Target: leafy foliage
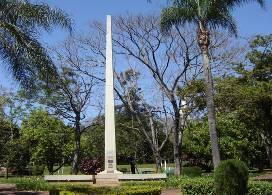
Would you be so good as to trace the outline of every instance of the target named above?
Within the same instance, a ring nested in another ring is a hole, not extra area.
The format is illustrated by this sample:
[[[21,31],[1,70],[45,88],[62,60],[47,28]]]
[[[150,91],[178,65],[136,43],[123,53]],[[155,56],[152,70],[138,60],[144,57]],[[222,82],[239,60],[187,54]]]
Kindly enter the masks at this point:
[[[204,194],[215,195],[214,190],[214,185],[211,179],[203,178],[199,178],[195,179],[184,179],[180,181],[181,190],[184,195],[199,195]]]
[[[250,165],[254,163],[257,158],[258,160],[260,149],[258,146],[258,142],[254,133],[249,131],[242,122],[239,121],[237,114],[233,113],[226,115],[221,115],[217,116],[217,127],[219,134],[219,138],[220,150],[222,159],[227,159],[231,158],[240,159],[246,161]],[[208,131],[208,123],[205,117],[204,120],[200,120],[197,122],[193,122],[189,124],[184,133],[184,153],[189,165],[199,166],[208,171],[211,169],[211,150],[210,139]]]
[[[53,167],[55,163],[61,164],[65,161],[69,160],[71,153],[72,148],[71,139],[71,129],[65,126],[63,122],[56,118],[49,115],[47,111],[40,109],[31,112],[29,118],[24,120],[22,124],[22,138],[27,144],[29,148],[31,155],[31,161],[38,165],[46,164],[48,169],[50,173],[53,173]]]
[[[202,169],[200,167],[196,167],[196,166],[194,167],[183,167],[181,173],[183,175],[191,177],[197,177],[201,176],[202,172]]]
[[[271,56],[272,52],[272,45],[271,47],[272,40],[271,35],[267,36],[257,37],[251,42],[251,50],[247,56],[249,62],[245,64],[240,64],[235,68],[237,76],[230,76],[217,82],[217,94],[216,98],[218,111],[224,114],[227,114],[231,113],[236,115],[236,117],[243,125],[249,134],[253,135],[249,141],[257,143],[259,148],[265,148],[271,167],[272,165],[272,149],[271,151],[272,141],[271,139],[272,135],[272,98],[271,94],[272,84],[271,79],[272,71],[271,66],[272,60]],[[259,155],[259,159],[264,159],[264,158]]]
[[[271,182],[258,182],[254,181],[256,182],[249,182],[248,189],[248,195],[271,195],[272,193],[272,187]]]
[[[117,160],[120,164],[124,163],[128,164],[131,158],[136,158],[137,162],[148,161],[152,161],[152,152],[149,147],[149,146],[146,142],[144,135],[140,134],[137,129],[140,128],[139,125],[133,118],[130,114],[124,111],[117,111],[116,114],[116,130]],[[104,117],[100,117],[95,120],[93,126],[85,131],[82,136],[82,157],[88,159],[93,159],[102,158],[104,153],[104,145],[100,143],[104,143]]]
[[[247,194],[248,174],[248,170],[246,166],[242,161],[236,160],[225,160],[227,161],[222,161],[217,168],[216,168],[214,177],[215,181],[215,188],[216,194],[229,195],[229,194],[236,195],[243,195]]]
[[[239,65],[234,67],[235,75],[227,76],[223,78],[217,78],[215,84],[215,99],[217,115],[217,128],[222,159],[239,159],[245,161],[249,167],[257,167],[261,170],[264,166],[268,166],[268,160],[272,165],[271,136],[272,103],[271,90],[272,89],[271,82],[271,36],[267,36],[261,37],[259,36],[251,42],[251,49],[247,56],[248,63]],[[186,156],[192,165],[202,166],[202,168],[209,166],[211,159],[210,153],[211,149],[209,141],[209,136],[207,131],[208,125],[205,113],[207,107],[203,103],[204,96],[203,93],[204,89],[201,86],[202,81],[195,81],[188,84],[188,86],[180,90],[180,94],[184,94],[192,100],[188,109],[194,109],[194,113],[203,113],[195,116],[196,120],[189,122],[184,134],[184,148]]]

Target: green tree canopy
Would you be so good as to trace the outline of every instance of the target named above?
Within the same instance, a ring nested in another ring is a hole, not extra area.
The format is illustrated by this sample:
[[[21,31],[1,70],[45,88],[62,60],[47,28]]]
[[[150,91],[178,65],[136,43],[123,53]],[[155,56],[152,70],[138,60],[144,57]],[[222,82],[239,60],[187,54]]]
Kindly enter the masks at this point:
[[[249,166],[255,166],[262,168],[268,160],[271,168],[272,162],[271,141],[272,117],[272,84],[271,80],[272,76],[271,68],[272,60],[272,42],[271,35],[266,36],[257,36],[250,44],[251,48],[247,55],[247,63],[243,64],[239,64],[234,67],[234,74],[223,78],[217,78],[215,88],[215,100],[218,119],[218,125],[220,148],[223,159],[234,158],[243,160],[247,162]],[[190,151],[208,158],[209,146],[207,141],[208,137],[204,131],[207,126],[203,112],[206,108],[202,103],[204,98],[202,85],[202,81],[194,81],[181,91],[192,100],[191,107],[197,108],[202,112],[202,116],[198,122],[192,125],[192,139],[186,135],[187,145],[184,146]]]
[[[72,153],[73,146],[72,143],[72,130],[64,125],[64,123],[55,117],[49,115],[47,111],[40,109],[31,112],[30,117],[23,121],[21,130],[22,138],[27,144],[29,148],[31,155],[31,161],[39,165],[46,164],[48,169],[50,173],[54,172],[53,166],[57,163],[61,165],[70,160]]]

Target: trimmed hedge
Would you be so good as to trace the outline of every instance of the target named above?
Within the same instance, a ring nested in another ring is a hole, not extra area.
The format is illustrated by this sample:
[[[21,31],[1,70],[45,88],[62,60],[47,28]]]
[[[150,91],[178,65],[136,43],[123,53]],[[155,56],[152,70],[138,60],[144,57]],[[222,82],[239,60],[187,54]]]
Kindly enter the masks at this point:
[[[106,187],[90,187],[87,189],[81,190],[83,189],[77,190],[72,190],[72,189],[68,191],[60,191],[56,190],[50,191],[50,195],[75,195],[73,194],[80,195],[101,195],[105,194],[112,195],[160,195],[161,193],[161,188],[159,187],[142,186],[144,185],[140,186],[133,186],[127,187],[129,186],[121,187],[110,188]]]
[[[123,182],[121,183],[121,187],[140,186],[159,187],[157,186],[161,187],[165,187],[167,182],[162,180],[158,180],[160,181],[131,181]]]
[[[182,179],[179,181],[181,190],[183,193],[183,195],[215,195],[214,181],[210,178],[200,178],[190,179],[186,178],[188,179]],[[272,195],[272,183],[268,182],[252,181],[250,181],[248,185],[248,194],[246,195]]]
[[[196,178],[194,179],[182,179],[180,182],[181,192],[182,190],[183,195],[215,195],[214,188],[214,184],[212,179],[208,178]]]
[[[11,183],[16,184],[17,189],[24,191],[24,190],[29,191],[50,191],[50,195],[68,195],[72,194],[83,195],[87,194],[94,195],[104,194],[113,195],[161,195],[161,186],[163,185],[162,181],[154,182],[131,182],[125,183],[118,187],[93,187],[89,185],[85,184],[75,184],[71,183],[63,184],[53,184],[46,182],[43,178],[39,177],[27,177],[29,178],[23,177],[25,178],[11,178],[7,180],[5,179],[0,179],[0,183]]]
[[[141,186],[127,187],[129,186],[119,188],[117,192],[116,193],[116,194],[121,195],[160,195],[161,193],[161,187],[146,186],[142,185]]]

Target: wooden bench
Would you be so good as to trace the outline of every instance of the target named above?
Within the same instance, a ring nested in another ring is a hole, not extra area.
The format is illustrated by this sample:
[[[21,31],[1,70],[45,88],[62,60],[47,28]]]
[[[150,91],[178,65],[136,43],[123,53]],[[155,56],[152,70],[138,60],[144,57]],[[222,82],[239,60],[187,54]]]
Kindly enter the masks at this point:
[[[156,174],[155,169],[151,168],[138,168],[139,173],[146,174],[155,174],[155,172]]]

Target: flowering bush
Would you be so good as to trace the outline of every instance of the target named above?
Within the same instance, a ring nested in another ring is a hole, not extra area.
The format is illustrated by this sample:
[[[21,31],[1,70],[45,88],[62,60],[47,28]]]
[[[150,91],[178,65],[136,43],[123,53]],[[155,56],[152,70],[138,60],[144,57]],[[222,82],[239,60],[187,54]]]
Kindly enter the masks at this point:
[[[98,173],[102,171],[102,164],[100,160],[96,159],[95,160],[87,159],[89,160],[85,160],[81,163],[80,168],[81,173],[89,175],[93,175]]]

